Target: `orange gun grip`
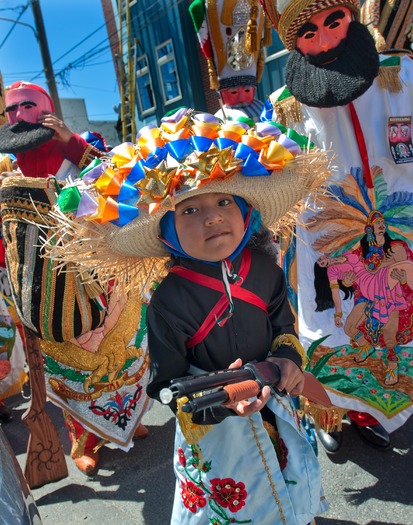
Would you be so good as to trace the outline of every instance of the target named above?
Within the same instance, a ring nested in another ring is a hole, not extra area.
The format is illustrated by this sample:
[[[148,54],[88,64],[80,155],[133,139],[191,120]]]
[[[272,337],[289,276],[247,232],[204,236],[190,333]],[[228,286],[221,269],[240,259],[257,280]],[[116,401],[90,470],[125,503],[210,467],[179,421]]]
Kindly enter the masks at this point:
[[[260,391],[258,384],[253,380],[248,380],[228,385],[223,388],[228,393],[228,401],[224,404],[238,402],[258,395]]]

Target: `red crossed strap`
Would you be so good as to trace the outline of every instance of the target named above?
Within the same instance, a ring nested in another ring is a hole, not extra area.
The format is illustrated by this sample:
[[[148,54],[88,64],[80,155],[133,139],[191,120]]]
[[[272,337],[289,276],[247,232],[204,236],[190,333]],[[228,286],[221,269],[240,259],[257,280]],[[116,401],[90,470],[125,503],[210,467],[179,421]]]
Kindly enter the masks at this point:
[[[209,313],[197,332],[186,343],[186,348],[191,348],[200,343],[208,334],[216,324],[216,319],[220,318],[229,305],[229,300],[225,293],[224,285],[221,280],[208,276],[180,266],[174,266],[169,272],[176,274],[202,286],[215,290],[223,294]],[[242,285],[249,272],[251,261],[251,251],[247,249],[243,251],[243,256],[239,273],[240,280],[230,285],[231,296],[257,306],[267,313],[267,305],[262,299],[252,292],[243,288]]]

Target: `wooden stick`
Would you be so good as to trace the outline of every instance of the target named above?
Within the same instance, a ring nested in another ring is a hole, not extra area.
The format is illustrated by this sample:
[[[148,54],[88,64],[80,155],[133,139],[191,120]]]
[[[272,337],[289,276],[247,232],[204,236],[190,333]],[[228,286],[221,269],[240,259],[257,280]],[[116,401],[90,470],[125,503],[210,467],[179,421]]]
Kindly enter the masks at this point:
[[[29,370],[29,375],[31,390],[31,401],[29,407],[22,416],[22,420],[26,425],[30,432],[28,443],[25,470],[25,476],[30,488],[37,488],[51,482],[59,480],[68,476],[68,471],[65,457],[58,433],[52,421],[45,408],[46,400],[46,392],[43,363],[39,340],[29,329],[24,327],[26,357]]]

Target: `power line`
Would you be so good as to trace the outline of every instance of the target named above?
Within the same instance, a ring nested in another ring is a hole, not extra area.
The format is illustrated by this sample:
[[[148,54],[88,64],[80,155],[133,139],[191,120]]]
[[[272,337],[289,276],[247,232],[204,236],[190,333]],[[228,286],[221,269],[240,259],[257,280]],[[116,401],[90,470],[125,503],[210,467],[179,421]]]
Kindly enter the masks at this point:
[[[16,26],[18,22],[26,10],[29,6],[29,3],[25,4],[27,5],[21,7],[21,10],[17,18],[17,19],[12,27],[6,35],[3,40],[0,44],[0,49],[1,49]],[[14,9],[1,9],[1,11],[14,11]]]
[[[71,70],[93,66],[91,61],[97,58],[98,55],[110,50],[110,44],[107,43],[112,35],[108,35],[105,39],[100,42],[84,53],[79,57],[58,71],[55,76],[60,78],[62,86],[70,87],[70,82],[67,77]],[[181,4],[183,0],[173,0],[162,10],[155,8],[164,0],[156,0],[150,6],[146,5],[143,9],[137,10],[131,20],[131,24],[133,24],[135,32],[139,32],[150,24],[153,24],[164,16],[165,12]],[[51,63],[54,65],[76,49],[90,38],[101,30],[106,26],[106,21],[86,37]],[[45,74],[44,68],[34,76],[31,80],[32,81]],[[147,21],[144,16],[152,11],[153,15],[148,17]],[[123,39],[122,45],[128,42],[126,35]],[[116,15],[112,18],[116,20]],[[98,48],[104,44],[104,47]],[[108,63],[112,62],[109,59]],[[143,21],[137,24],[141,20]]]

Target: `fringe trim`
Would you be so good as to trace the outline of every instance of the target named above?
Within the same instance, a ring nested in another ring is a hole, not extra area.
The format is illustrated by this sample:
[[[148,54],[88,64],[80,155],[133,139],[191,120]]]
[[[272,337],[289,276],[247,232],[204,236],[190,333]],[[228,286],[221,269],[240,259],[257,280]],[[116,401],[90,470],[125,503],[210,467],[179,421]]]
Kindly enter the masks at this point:
[[[176,416],[178,420],[181,430],[187,441],[190,445],[195,445],[214,427],[211,425],[197,425],[192,422],[192,417],[190,413],[186,413],[182,411],[181,407],[188,401],[188,397],[182,397],[177,400],[178,410]]]
[[[306,352],[303,347],[298,338],[291,334],[282,334],[284,335],[277,336],[273,342],[270,353],[271,355],[275,355],[279,347],[284,346],[290,346],[294,348],[299,354],[302,360],[302,365],[301,367],[303,371],[306,366],[308,361],[308,357]]]
[[[310,416],[314,423],[315,427],[323,430],[329,433],[335,430],[340,431],[342,430],[342,420],[348,409],[345,409],[334,406],[330,408],[327,408],[308,400],[305,400],[303,409],[305,415]]]
[[[292,96],[277,102],[274,101],[273,104],[274,109],[277,115],[277,120],[282,124],[287,127],[293,127],[293,123],[302,122],[303,118],[300,102],[294,97]]]
[[[167,273],[165,262],[170,258],[143,258],[113,255],[109,252],[104,233],[97,225],[89,223],[81,225],[64,214],[57,207],[53,212],[41,216],[42,225],[36,224],[41,231],[39,240],[45,250],[45,257],[50,258],[57,262],[55,270],[67,273],[73,272],[79,275],[90,298],[95,298],[103,293],[114,292],[119,287],[125,294],[134,291],[142,300],[153,288],[155,283],[161,281]]]
[[[380,88],[388,90],[393,93],[400,93],[402,90],[402,84],[400,78],[400,72],[401,68],[399,64],[398,66],[384,66],[379,68],[379,73],[377,79]]]

